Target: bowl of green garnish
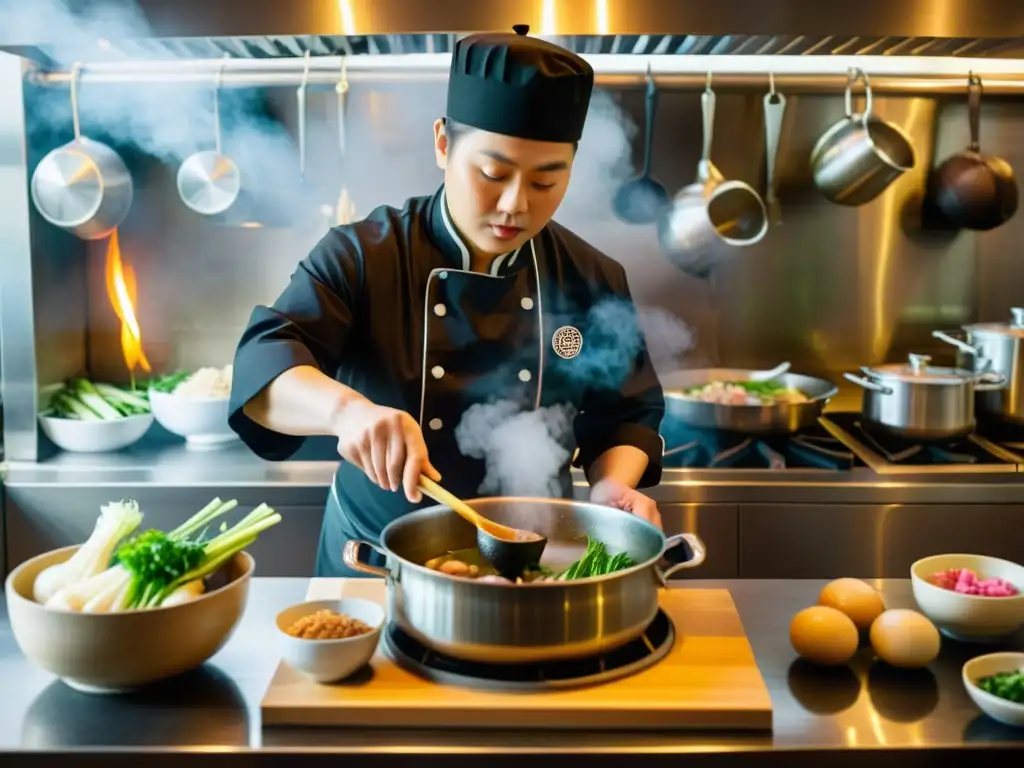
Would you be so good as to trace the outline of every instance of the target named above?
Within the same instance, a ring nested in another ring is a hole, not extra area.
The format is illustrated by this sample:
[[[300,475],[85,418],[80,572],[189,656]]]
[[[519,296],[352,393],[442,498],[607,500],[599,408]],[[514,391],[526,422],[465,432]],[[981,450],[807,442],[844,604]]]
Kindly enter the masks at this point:
[[[991,718],[1010,726],[1024,727],[1024,652],[1003,652],[984,655],[970,660],[963,667],[962,676],[967,692],[976,705]]]

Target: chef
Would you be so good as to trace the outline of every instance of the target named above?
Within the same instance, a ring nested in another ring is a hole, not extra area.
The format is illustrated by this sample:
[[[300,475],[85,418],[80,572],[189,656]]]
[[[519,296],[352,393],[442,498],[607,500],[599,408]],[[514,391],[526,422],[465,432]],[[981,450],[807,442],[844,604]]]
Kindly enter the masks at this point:
[[[344,543],[352,537],[377,542],[384,526],[426,503],[416,486],[422,472],[462,498],[478,497],[487,474],[487,456],[460,450],[457,427],[474,404],[503,402],[507,415],[550,408],[571,414],[564,461],[557,474],[558,495],[572,498],[570,463],[584,469],[592,500],[661,524],[655,503],[635,489],[659,483],[663,446],[658,430],[664,411],[663,393],[647,352],[622,266],[551,219],[565,195],[593,89],[593,70],[581,57],[516,29],[516,34],[479,34],[460,39],[453,51],[445,117],[434,123],[434,148],[445,182],[433,195],[409,199],[401,209],[382,205],[360,221],[331,229],[300,264],[273,305],[255,307],[236,350],[228,423],[252,451],[267,460],[286,460],[309,435],[335,436],[341,461],[328,497],[316,565],[317,576],[354,576],[340,560]],[[536,445],[527,441],[502,447],[507,457],[529,460]]]

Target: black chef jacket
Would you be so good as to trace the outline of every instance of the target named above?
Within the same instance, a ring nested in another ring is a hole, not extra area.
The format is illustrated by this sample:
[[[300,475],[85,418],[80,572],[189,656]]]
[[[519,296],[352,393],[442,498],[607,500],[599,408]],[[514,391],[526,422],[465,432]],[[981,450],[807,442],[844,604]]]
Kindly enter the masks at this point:
[[[646,452],[650,462],[639,487],[658,484],[664,445],[658,431],[664,411],[664,397],[640,332],[623,268],[554,221],[518,250],[496,257],[488,274],[470,272],[470,254],[451,222],[442,186],[434,195],[409,199],[402,210],[382,205],[361,222],[333,228],[300,264],[274,305],[255,307],[235,353],[229,423],[251,450],[266,460],[285,460],[299,448],[304,438],[280,434],[258,425],[243,413],[242,406],[285,370],[301,365],[312,365],[380,405],[403,409],[419,421],[431,459],[447,489],[464,498],[477,497],[486,471],[484,460],[462,455],[454,431],[470,405],[500,398],[530,409],[570,405],[574,410],[567,454],[586,471],[599,455],[613,446],[632,445]],[[378,543],[383,526],[415,508],[402,493],[379,488],[354,466],[342,460],[329,495],[316,567],[317,576],[354,575],[341,562],[342,545],[352,537]],[[557,475],[561,497],[572,497],[568,457]],[[509,448],[530,453],[529,444]]]

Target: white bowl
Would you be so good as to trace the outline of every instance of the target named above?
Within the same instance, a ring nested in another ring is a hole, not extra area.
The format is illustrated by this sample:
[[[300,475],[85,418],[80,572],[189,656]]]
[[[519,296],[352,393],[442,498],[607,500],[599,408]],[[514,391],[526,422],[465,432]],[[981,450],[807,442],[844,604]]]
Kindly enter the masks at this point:
[[[89,453],[117,451],[140,440],[155,420],[152,414],[140,414],[116,420],[104,421],[85,421],[40,415],[39,420],[43,432],[53,443],[65,451]]]
[[[1006,725],[1024,727],[1024,705],[1000,698],[981,689],[977,684],[980,679],[997,673],[1024,670],[1024,652],[1004,652],[989,654],[972,659],[963,666],[962,676],[965,687],[972,700],[985,714]]]
[[[995,642],[1011,634],[1024,624],[1024,566],[995,557],[967,554],[945,554],[924,558],[911,565],[911,575],[913,594],[920,609],[946,636],[956,640],[971,642]],[[980,578],[999,577],[1013,584],[1022,593],[1011,597],[987,597],[962,594],[933,585],[927,580],[932,574],[954,568],[968,568],[978,574]]]
[[[219,651],[234,632],[246,607],[250,580],[256,564],[247,552],[238,553],[225,566],[210,591],[192,601],[173,606],[111,613],[82,613],[41,605],[32,598],[36,576],[48,566],[67,561],[80,546],[76,545],[41,554],[17,566],[7,578],[5,588],[7,607],[12,633],[20,649],[32,663],[58,677],[75,689],[92,693],[111,693],[131,690],[197,668]],[[220,580],[225,586],[215,587]]]
[[[149,397],[152,411],[158,423],[169,431],[186,439],[189,447],[204,448],[220,446],[238,440],[237,436],[228,425],[228,414],[229,398],[193,398],[166,393],[150,388]]]
[[[357,598],[343,598],[335,600],[308,601],[291,606],[278,614],[276,622],[281,639],[283,660],[290,666],[319,683],[335,682],[348,677],[369,663],[377,648],[386,615],[384,608],[375,602]],[[323,609],[327,609],[362,621],[373,628],[372,632],[344,639],[301,639],[287,634],[287,630],[297,619]]]

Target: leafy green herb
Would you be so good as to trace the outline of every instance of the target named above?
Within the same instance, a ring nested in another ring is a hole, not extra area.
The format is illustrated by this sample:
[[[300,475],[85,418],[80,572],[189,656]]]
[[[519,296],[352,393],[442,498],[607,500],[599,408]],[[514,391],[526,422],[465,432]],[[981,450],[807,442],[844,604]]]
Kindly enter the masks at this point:
[[[182,371],[177,372],[157,377],[146,383],[146,389],[153,389],[163,393],[171,393],[192,374]]]
[[[123,544],[117,551],[116,557],[121,564],[132,573],[132,583],[128,600],[130,605],[145,604],[154,596],[160,594],[184,575],[190,572],[202,562],[205,552],[204,544],[185,539],[177,540],[159,530],[147,530]]]
[[[635,565],[626,552],[610,555],[604,543],[588,537],[587,542],[587,548],[583,556],[562,573],[558,578],[562,580],[575,580],[604,575],[628,568]]]
[[[1015,703],[1024,704],[1024,669],[1008,672],[1001,672],[978,680],[978,686],[983,690],[998,697]]]

